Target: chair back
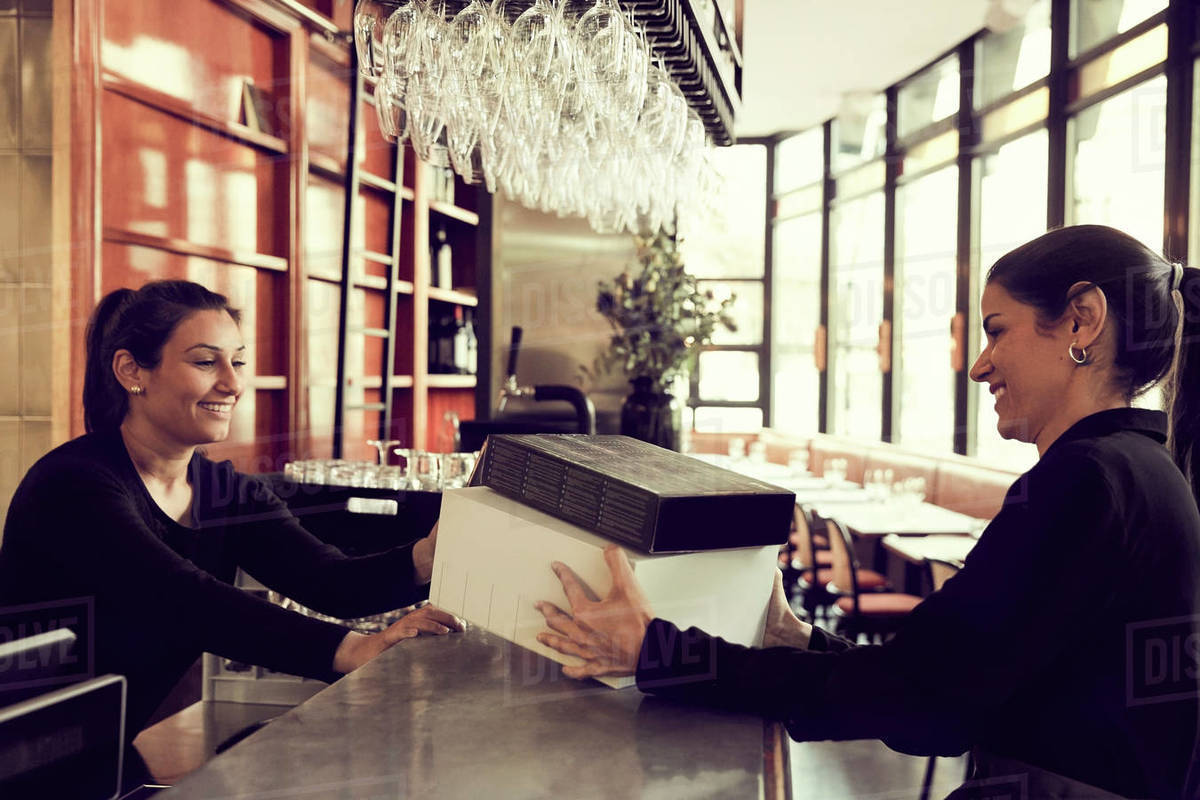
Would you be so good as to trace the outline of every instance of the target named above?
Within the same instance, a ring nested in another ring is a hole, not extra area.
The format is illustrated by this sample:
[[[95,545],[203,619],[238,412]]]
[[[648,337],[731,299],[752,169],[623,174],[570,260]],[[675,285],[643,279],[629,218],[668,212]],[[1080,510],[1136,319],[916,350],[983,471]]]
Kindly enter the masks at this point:
[[[940,591],[942,587],[948,579],[954,576],[960,570],[961,565],[955,562],[938,559],[927,559],[930,569],[932,586],[934,591]]]
[[[858,612],[858,591],[856,571],[858,565],[849,531],[835,518],[827,518],[827,529],[832,560],[830,590],[839,594],[852,597],[856,615]]]
[[[799,504],[796,504],[794,510],[794,529],[789,538],[789,542],[794,548],[793,567],[802,571],[809,570],[815,566],[815,558],[810,525],[807,516]]]

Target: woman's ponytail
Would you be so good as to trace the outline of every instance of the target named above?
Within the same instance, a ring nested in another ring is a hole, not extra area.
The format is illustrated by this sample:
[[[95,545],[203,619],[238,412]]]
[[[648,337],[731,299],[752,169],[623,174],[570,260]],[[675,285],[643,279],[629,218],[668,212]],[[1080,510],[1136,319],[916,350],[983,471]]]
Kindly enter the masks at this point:
[[[114,330],[119,327],[121,316],[136,299],[137,293],[127,288],[113,290],[101,300],[94,311],[87,327],[86,336],[86,360],[83,391],[84,419],[86,432],[118,427],[127,412],[128,399],[112,371],[112,360],[116,349],[112,342]]]
[[[1179,333],[1174,368],[1166,381],[1165,392],[1170,423],[1169,447],[1176,463],[1187,479],[1196,497],[1200,502],[1200,454],[1196,450],[1200,432],[1200,270],[1193,268],[1180,268],[1182,273],[1179,287],[1183,310],[1182,328]]]

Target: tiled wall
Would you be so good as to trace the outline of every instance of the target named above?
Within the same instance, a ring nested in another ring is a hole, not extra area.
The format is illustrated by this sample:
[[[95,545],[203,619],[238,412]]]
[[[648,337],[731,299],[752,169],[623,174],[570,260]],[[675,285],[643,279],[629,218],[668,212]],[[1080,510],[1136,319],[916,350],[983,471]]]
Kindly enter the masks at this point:
[[[0,0],[0,514],[6,514],[12,493],[27,468],[51,447],[50,321],[52,113],[51,0]]]

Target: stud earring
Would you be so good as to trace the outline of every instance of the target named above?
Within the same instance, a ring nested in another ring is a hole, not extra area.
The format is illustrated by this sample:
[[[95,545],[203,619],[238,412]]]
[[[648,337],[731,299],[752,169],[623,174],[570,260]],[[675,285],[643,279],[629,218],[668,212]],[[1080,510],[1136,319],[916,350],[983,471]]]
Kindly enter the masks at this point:
[[[145,393],[145,388],[139,385],[136,385],[129,387],[128,391],[132,395],[139,396]]]

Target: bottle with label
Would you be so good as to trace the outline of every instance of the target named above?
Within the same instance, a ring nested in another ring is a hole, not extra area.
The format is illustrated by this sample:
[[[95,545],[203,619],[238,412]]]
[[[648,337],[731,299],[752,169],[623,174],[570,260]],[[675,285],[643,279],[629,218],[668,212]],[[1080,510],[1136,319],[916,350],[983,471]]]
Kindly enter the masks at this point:
[[[453,353],[452,358],[453,372],[459,374],[467,374],[468,368],[468,327],[464,320],[464,312],[462,306],[455,306],[454,313]]]
[[[435,231],[433,249],[433,256],[431,263],[433,285],[442,288],[449,289],[453,288],[452,256],[452,249],[449,243],[447,232],[444,225],[439,225]]]
[[[477,374],[478,351],[478,341],[473,328],[472,315],[468,312],[466,315],[464,328],[466,332],[467,340],[467,364],[466,373],[472,375]]]

